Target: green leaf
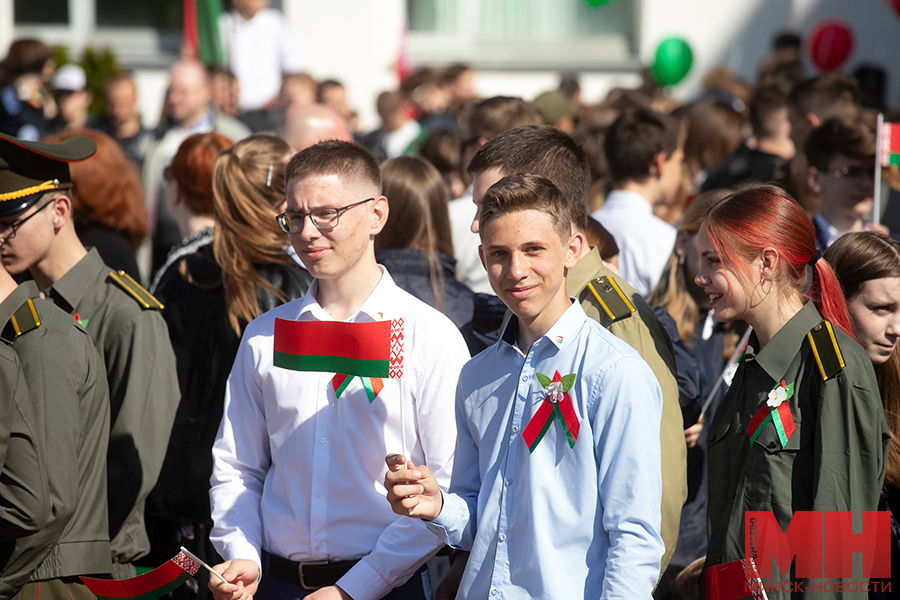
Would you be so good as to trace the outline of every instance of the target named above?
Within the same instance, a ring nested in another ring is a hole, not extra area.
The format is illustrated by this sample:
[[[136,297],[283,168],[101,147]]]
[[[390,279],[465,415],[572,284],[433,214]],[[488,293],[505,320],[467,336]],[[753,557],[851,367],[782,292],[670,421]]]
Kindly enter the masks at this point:
[[[786,393],[786,399],[788,399],[792,398],[794,394],[795,382],[792,382],[785,387]]]
[[[552,380],[548,377],[540,373],[536,373],[536,376],[541,386],[545,388],[551,384]]]
[[[574,384],[577,376],[573,373],[574,374],[569,374],[561,377],[562,387],[563,392],[569,391]]]

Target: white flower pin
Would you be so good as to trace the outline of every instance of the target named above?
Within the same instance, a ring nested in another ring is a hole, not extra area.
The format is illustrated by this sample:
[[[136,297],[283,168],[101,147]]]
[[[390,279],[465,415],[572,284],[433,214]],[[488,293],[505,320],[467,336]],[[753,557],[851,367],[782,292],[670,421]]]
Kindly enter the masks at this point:
[[[561,381],[555,381],[557,382],[552,382],[545,388],[550,398],[551,402],[556,403],[562,401],[563,397],[563,385]]]
[[[781,403],[790,398],[793,394],[793,383],[788,386],[784,385],[786,381],[782,380],[780,385],[776,387],[768,393],[767,405],[773,408],[777,408]]]

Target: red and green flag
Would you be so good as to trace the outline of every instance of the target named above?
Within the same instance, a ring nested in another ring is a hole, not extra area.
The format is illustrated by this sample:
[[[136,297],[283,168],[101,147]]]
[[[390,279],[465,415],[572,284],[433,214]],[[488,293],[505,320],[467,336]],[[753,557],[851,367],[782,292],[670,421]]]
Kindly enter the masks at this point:
[[[706,569],[705,577],[706,585],[706,592],[705,596],[707,600],[768,600],[765,590],[754,563],[750,560],[740,560],[713,566]]]
[[[125,599],[152,600],[164,595],[179,587],[188,579],[196,574],[202,563],[184,550],[173,558],[154,570],[139,576],[123,580],[112,580],[81,577],[82,581],[92,593],[102,600],[118,600]]]
[[[882,123],[880,133],[880,166],[900,165],[900,123]]]
[[[223,47],[218,24],[218,18],[224,12],[222,0],[183,0],[183,44],[199,60],[208,66],[218,66],[222,64],[224,57]]]
[[[796,429],[787,400],[793,397],[795,386],[794,382],[786,385],[783,379],[780,384],[769,392],[767,403],[756,414],[751,420],[747,428],[747,433],[751,444],[755,441],[767,423],[772,422],[775,428],[782,447],[786,446],[791,436]]]
[[[328,321],[295,321],[276,318],[274,329],[274,366],[291,370],[335,373],[332,382],[336,396],[340,396],[355,375],[360,377],[371,403],[383,387],[382,378],[401,378],[403,374],[403,319],[386,320],[367,323],[352,323]]]
[[[540,373],[535,373],[537,378],[547,395],[523,431],[522,435],[532,454],[555,420],[559,423],[568,443],[571,449],[575,445],[580,427],[577,416],[568,392],[572,387],[576,379],[576,374],[570,374],[563,377],[557,370],[552,380],[548,377]]]

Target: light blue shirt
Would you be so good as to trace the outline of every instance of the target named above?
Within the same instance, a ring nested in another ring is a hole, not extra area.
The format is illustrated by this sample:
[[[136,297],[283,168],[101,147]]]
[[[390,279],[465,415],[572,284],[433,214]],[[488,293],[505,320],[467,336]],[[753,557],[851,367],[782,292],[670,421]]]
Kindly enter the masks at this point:
[[[660,535],[661,476],[659,430],[662,407],[661,390],[650,368],[633,349],[587,317],[576,301],[524,356],[514,340],[518,321],[513,317],[497,343],[466,363],[459,379],[456,412],[458,436],[450,493],[444,495],[442,513],[427,526],[451,546],[472,551],[457,598],[517,599],[522,598],[650,598],[659,574],[664,545]],[[532,454],[521,434],[547,395],[534,373],[552,376],[578,375],[569,393],[581,426],[573,449],[555,420]]]

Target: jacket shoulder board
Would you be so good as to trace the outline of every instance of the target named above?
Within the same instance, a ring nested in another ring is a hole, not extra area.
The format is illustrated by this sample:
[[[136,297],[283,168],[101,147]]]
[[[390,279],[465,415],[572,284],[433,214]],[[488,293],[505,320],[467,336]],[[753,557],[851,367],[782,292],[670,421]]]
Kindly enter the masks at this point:
[[[820,373],[824,381],[834,377],[846,366],[831,323],[824,320],[811,329],[807,336]]]
[[[634,306],[623,292],[613,277],[603,276],[590,281],[580,295],[579,301],[583,302],[588,301],[599,309],[601,315],[606,315],[612,323],[628,317],[636,310]]]
[[[165,307],[152,295],[123,270],[116,271],[110,271],[109,278],[140,304],[145,309],[153,309],[160,310]]]
[[[4,340],[12,341],[19,336],[39,327],[42,324],[34,303],[29,299],[19,307],[10,318],[8,322],[4,327],[2,336]]]

